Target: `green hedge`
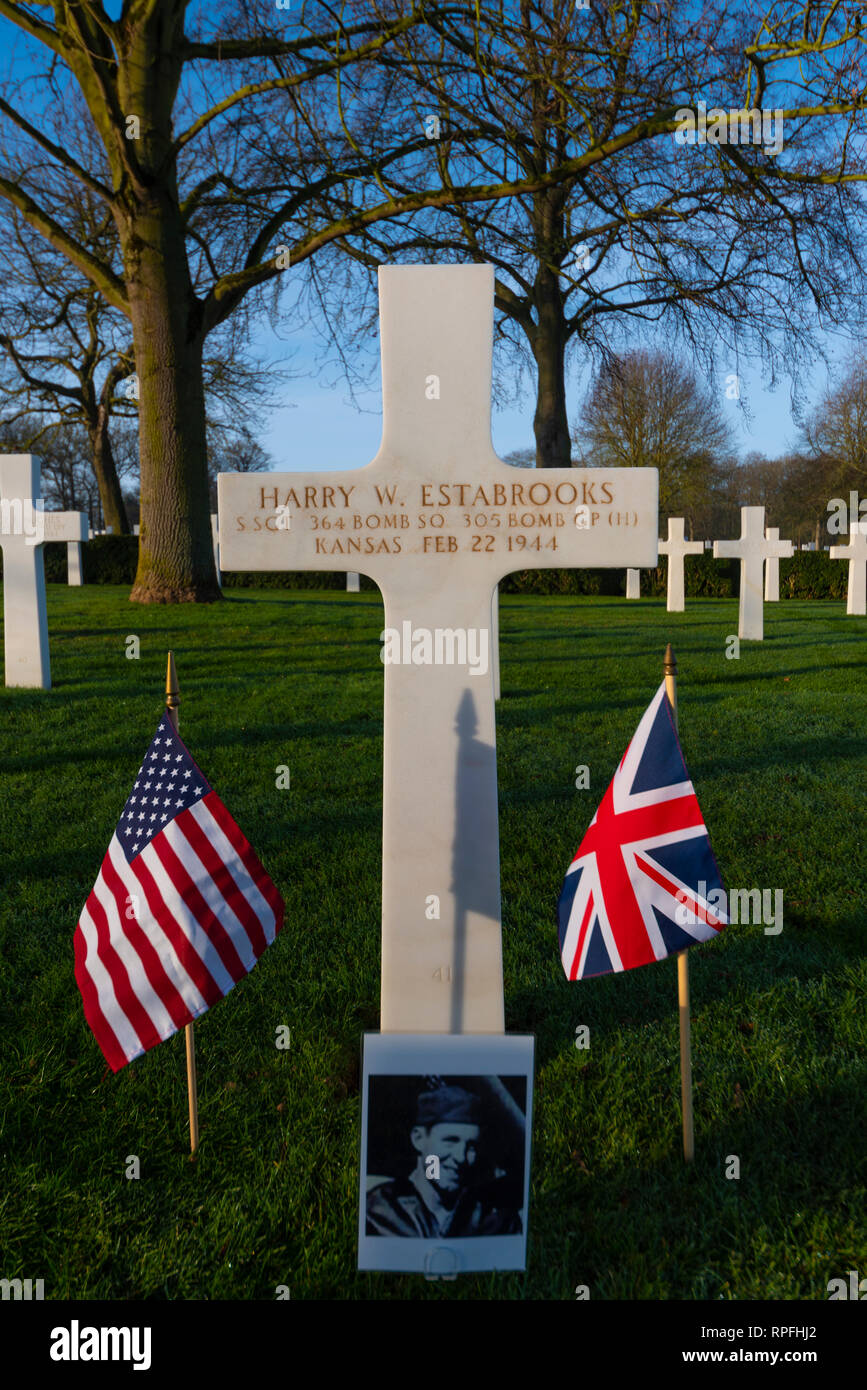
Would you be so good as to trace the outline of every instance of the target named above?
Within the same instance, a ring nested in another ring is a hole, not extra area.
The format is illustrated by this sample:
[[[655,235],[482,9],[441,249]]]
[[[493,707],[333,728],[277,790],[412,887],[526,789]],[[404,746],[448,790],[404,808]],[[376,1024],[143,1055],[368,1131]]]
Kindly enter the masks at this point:
[[[132,585],[136,574],[138,551],[138,536],[97,536],[82,545],[82,557],[83,579],[85,584]],[[43,546],[46,582],[66,583],[68,578],[67,569],[67,543],[50,543]]]
[[[519,571],[505,577],[499,586],[502,593],[564,594],[616,596],[625,594],[626,576],[625,569],[583,569],[569,570],[552,569]],[[731,560],[714,560],[711,551],[701,555],[687,558],[685,572],[685,593],[692,597],[729,597],[738,595],[739,565]],[[661,557],[658,568],[640,570],[640,593],[647,597],[665,597],[667,581],[667,557]]]
[[[815,599],[828,598],[845,600],[847,596],[848,574],[848,561],[832,560],[826,552],[799,551],[790,559],[780,560],[780,598]]]
[[[524,570],[506,576],[500,585],[501,592],[532,594],[593,594],[613,596],[625,594],[626,569],[592,569],[588,570]],[[826,552],[800,551],[791,558],[780,560],[780,598],[845,600],[847,594],[848,566],[844,561],[831,560]],[[685,557],[685,593],[687,597],[738,597],[740,588],[740,563],[735,560],[714,559],[710,550],[701,555]],[[643,597],[665,597],[667,584],[667,557],[661,556],[657,568],[640,570],[640,592]]]
[[[508,574],[500,583],[501,593],[619,596],[625,594],[625,569],[529,569]],[[832,561],[826,552],[800,552],[780,562],[780,599],[846,599],[849,565],[842,561]],[[138,538],[134,536],[99,536],[83,545],[83,575],[85,584],[133,585],[137,565]],[[715,560],[709,550],[700,555],[685,558],[685,590],[687,597],[736,597],[739,593],[740,563],[734,560]],[[223,572],[224,588],[265,588],[299,590],[345,590],[345,570],[317,572]],[[67,583],[67,544],[53,543],[43,546],[47,582]],[[647,597],[665,597],[667,576],[667,557],[661,557],[658,567],[640,571],[641,595]],[[362,574],[361,590],[374,591],[377,585]]]
[[[268,571],[250,572],[224,572],[222,574],[223,588],[277,588],[297,590],[321,590],[325,589],[346,590],[346,571],[336,571],[272,572]],[[360,578],[360,586],[362,590],[377,590],[377,585],[363,574]]]

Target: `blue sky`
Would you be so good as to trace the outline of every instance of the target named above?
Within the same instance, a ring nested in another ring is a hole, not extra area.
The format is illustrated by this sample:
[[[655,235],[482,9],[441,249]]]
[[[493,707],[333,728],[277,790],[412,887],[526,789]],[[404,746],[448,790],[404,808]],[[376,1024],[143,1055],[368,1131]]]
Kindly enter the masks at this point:
[[[363,466],[373,458],[379,446],[381,431],[381,395],[377,362],[374,389],[357,396],[362,412],[352,404],[347,386],[341,381],[331,386],[335,373],[327,370],[319,380],[321,348],[313,334],[292,333],[287,322],[282,321],[279,342],[263,329],[254,342],[266,356],[292,356],[291,369],[307,373],[280,385],[274,393],[286,399],[287,405],[266,416],[261,442],[272,455],[275,469],[333,469]],[[724,365],[714,382],[725,414],[733,428],[735,442],[741,457],[754,450],[773,458],[796,444],[799,432],[791,413],[791,381],[781,376],[772,391],[762,379],[761,364],[741,365],[740,388],[749,405],[752,419],[747,425],[736,402],[725,398],[725,374],[735,368]],[[502,456],[516,449],[533,447],[533,396],[528,389],[520,407],[492,412],[492,437],[495,450]],[[814,371],[804,377],[802,406],[808,414],[827,384],[827,370],[820,360]],[[567,393],[570,422],[577,413],[587,385],[588,373],[569,377]],[[829,354],[844,368],[849,349],[844,340],[827,338]]]

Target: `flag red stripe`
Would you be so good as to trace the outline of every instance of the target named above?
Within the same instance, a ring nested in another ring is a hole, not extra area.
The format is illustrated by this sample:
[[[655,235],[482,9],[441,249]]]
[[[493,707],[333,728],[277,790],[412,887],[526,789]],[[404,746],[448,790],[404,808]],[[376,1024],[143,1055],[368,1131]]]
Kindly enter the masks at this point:
[[[106,913],[96,894],[92,891],[87,901],[86,906],[97,932],[99,958],[109,975],[119,1004],[144,1049],[148,1049],[158,1044],[161,1039],[149,1015],[142,1005],[136,993],[125,964],[110,941],[111,927]],[[105,860],[100,874],[104,882]]]
[[[589,831],[582,845],[582,853],[586,852],[588,837],[592,834],[599,888],[623,968],[628,969],[656,959],[649,942],[646,929],[626,870],[619,838],[612,833],[612,822],[616,822],[618,832],[623,818],[613,816],[613,781],[606,790],[597,812],[597,824]]]
[[[151,846],[163,865],[181,899],[206,935],[220,958],[225,969],[232,979],[236,984],[247,972],[228,932],[211,909],[194,882],[182,861],[178,856],[165,836],[159,833],[154,839]],[[185,813],[181,812],[173,823],[178,829]]]
[[[139,956],[144,974],[166,1009],[177,1030],[184,1027],[194,1016],[164,968],[158,953],[136,919],[126,920],[126,911],[128,892],[126,884],[121,880],[107,854],[103,867],[103,879],[114,900],[121,919],[125,921],[125,931],[130,943]]]
[[[184,811],[175,820],[176,827],[185,837],[205,867],[220,893],[229,904],[241,923],[249,939],[254,955],[257,959],[266,948],[267,943],[261,923],[250,902],[239,887],[227,866],[190,811]]]
[[[607,914],[624,970],[655,961],[656,957],[626,868],[620,844],[596,850],[599,880]]]
[[[176,953],[180,962],[209,1007],[224,995],[222,991],[199,956],[186,932],[174,917],[166,904],[149,868],[140,854],[130,862],[130,867],[143,889],[151,913],[165,933]]]
[[[687,895],[687,901],[682,905],[700,921],[718,930],[723,925],[720,919],[711,912],[702,907],[694,897],[685,890],[679,890]],[[644,859],[638,860],[638,866],[648,877],[671,893],[673,886],[670,879],[663,876],[661,872],[649,864]]]
[[[696,824],[703,825],[700,809],[694,793],[636,811],[614,814],[614,785],[613,781],[606,790],[597,814],[597,825],[589,830],[581,848],[582,855],[591,847],[596,856],[598,874],[607,914],[624,970],[655,962],[657,958],[625,864],[623,845],[641,838],[683,829]]]
[[[209,793],[203,800],[208,809],[236,851],[274,914],[275,920],[275,936],[282,927],[285,908],[281,895],[238,825],[225,806],[214,793]]]
[[[648,807],[615,814],[613,807],[613,782],[607,790],[599,809],[596,825],[589,828],[579,849],[578,858],[598,849],[600,841],[608,843],[614,838],[619,843],[626,844],[642,839],[704,825],[702,814],[694,792],[682,797],[656,803]]]
[[[74,935],[75,977],[83,1002],[85,1018],[111,1070],[115,1073],[128,1063],[128,1059],[114,1031],[100,1008],[97,990],[88,972],[86,964],[87,945],[79,925]]]
[[[578,936],[577,944],[570,972],[569,979],[575,981],[578,977],[578,971],[584,939],[593,909],[592,889],[588,894],[588,899]]]

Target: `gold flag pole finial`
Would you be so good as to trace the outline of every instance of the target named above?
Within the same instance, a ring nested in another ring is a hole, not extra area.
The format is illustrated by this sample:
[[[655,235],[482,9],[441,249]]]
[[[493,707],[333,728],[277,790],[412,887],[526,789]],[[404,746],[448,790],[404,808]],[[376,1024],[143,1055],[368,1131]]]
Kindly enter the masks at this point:
[[[178,728],[178,715],[177,711],[180,703],[180,696],[173,652],[169,650],[168,654],[166,684],[166,706],[169,717],[176,732]]]
[[[663,664],[666,692],[675,715],[675,727],[677,724],[677,702],[676,687],[677,665],[670,641],[666,647]]]
[[[678,993],[680,1040],[681,1086],[684,1160],[692,1163],[694,1155],[694,1131],[693,1118],[688,958],[688,948],[677,953]],[[673,711],[675,728],[677,730],[677,664],[670,641],[666,647],[663,664],[666,693]]]
[[[195,1157],[198,1147],[199,1136],[195,1047],[193,1024],[189,1022],[185,1027],[185,1040],[188,1092],[191,1157]],[[180,695],[173,651],[168,652],[165,698],[167,714],[176,732],[178,732]]]

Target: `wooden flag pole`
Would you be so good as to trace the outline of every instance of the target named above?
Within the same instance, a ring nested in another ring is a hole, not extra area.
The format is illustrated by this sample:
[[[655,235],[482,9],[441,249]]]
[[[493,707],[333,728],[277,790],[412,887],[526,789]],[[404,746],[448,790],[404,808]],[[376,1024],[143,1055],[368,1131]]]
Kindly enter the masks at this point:
[[[196,1069],[193,1023],[185,1025],[185,1036],[189,1115],[191,1156],[196,1156],[199,1139]],[[178,710],[180,698],[173,653],[169,651],[168,656],[166,686],[166,705],[167,715],[176,732],[179,726]]]
[[[688,949],[677,953],[678,994],[680,1042],[682,1115],[684,1160],[692,1163],[694,1156],[694,1140],[689,995]],[[675,729],[677,725],[676,661],[670,642],[666,648],[664,659],[664,672],[666,693],[673,710]]]

